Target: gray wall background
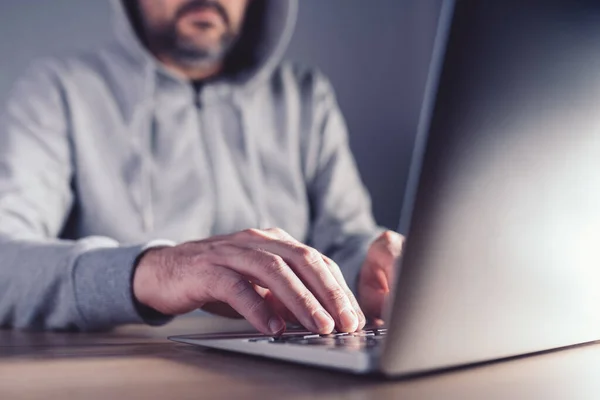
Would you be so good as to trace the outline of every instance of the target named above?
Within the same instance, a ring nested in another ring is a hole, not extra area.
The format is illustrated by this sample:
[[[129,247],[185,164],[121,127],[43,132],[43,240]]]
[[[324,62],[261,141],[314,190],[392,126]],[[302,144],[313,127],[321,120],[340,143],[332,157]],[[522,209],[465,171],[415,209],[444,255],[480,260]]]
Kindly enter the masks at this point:
[[[349,124],[351,145],[363,178],[372,196],[374,212],[379,223],[394,229],[397,225],[433,40],[441,0],[300,0],[300,15],[296,32],[288,52],[288,58],[318,67],[329,76],[337,92],[339,102]],[[110,34],[108,0],[0,0],[0,104],[4,102],[12,83],[24,67],[37,57],[64,53],[97,45],[106,41]]]

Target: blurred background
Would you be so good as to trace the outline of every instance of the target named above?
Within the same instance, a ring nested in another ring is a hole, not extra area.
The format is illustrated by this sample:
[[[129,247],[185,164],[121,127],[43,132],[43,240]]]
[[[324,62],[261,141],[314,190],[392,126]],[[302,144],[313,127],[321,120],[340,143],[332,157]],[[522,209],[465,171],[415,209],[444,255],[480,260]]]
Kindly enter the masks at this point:
[[[349,125],[351,144],[363,178],[372,196],[374,212],[379,223],[395,230],[397,226],[433,41],[441,0],[301,0],[298,25],[288,53],[289,59],[320,68],[332,81],[337,93],[340,105]],[[42,56],[68,53],[100,44],[108,40],[111,34],[109,0],[0,0],[0,102],[2,106],[14,79],[31,61]]]

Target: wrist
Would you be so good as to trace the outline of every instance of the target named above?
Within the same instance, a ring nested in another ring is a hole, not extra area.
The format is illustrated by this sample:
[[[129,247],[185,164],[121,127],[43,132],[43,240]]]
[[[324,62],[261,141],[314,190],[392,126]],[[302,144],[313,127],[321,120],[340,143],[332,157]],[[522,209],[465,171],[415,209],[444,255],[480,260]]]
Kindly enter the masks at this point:
[[[156,310],[156,307],[154,306],[156,294],[158,293],[158,280],[156,272],[156,266],[159,262],[159,254],[164,247],[152,247],[142,252],[137,258],[134,266],[134,270],[132,278],[132,286],[133,298],[140,312],[144,312],[145,309]]]

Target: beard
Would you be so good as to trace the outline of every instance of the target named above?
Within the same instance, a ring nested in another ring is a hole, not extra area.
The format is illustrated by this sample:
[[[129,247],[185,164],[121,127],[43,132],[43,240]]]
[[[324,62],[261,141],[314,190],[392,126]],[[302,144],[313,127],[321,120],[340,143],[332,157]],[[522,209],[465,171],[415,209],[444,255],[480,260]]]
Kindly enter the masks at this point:
[[[155,51],[168,55],[177,62],[183,65],[191,67],[210,65],[223,60],[237,40],[238,33],[233,30],[227,12],[219,2],[212,0],[192,0],[181,7],[176,13],[173,19],[152,27],[146,26],[146,34]],[[178,22],[188,14],[201,9],[210,9],[218,13],[222,20],[224,29],[218,38],[210,43],[197,40],[201,35],[207,35],[207,30],[216,28],[207,23],[196,23],[196,33],[192,36],[182,34],[178,29]]]
[[[234,33],[229,31],[222,34],[215,45],[199,45],[189,38],[183,37],[177,33],[173,28],[164,38],[164,42],[167,46],[162,50],[170,55],[173,59],[182,64],[189,66],[199,66],[222,61],[225,57],[235,42],[236,36]]]

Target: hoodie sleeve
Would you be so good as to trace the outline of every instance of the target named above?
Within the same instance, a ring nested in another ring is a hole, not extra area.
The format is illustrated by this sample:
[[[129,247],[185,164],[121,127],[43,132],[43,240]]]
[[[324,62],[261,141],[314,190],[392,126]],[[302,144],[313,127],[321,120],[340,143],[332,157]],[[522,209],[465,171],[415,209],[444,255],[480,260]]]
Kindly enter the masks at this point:
[[[57,238],[73,205],[73,193],[71,187],[73,170],[68,132],[68,110],[59,80],[51,62],[36,64],[17,82],[0,119],[0,327],[61,330],[101,330],[111,328],[119,324],[144,322],[157,325],[169,320],[165,317],[146,320],[138,313],[132,294],[132,276],[136,259],[147,246],[122,247],[114,240],[104,237],[91,237],[76,241],[64,241]]]
[[[349,147],[347,128],[330,83],[321,75],[315,72],[310,79],[312,88],[312,130],[307,152],[306,164],[308,179],[308,190],[311,209],[311,223],[308,244],[325,254],[338,263],[351,289],[356,293],[356,281],[370,244],[386,229],[376,226],[372,213],[370,197],[361,179],[353,156]]]

